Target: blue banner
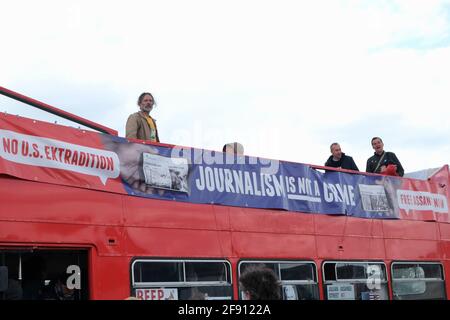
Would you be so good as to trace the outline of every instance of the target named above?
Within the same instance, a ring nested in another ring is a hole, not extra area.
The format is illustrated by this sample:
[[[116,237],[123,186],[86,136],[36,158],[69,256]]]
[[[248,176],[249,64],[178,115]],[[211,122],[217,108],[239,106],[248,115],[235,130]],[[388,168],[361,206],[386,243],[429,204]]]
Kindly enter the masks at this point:
[[[357,217],[395,219],[400,218],[396,190],[401,186],[401,179],[395,177],[379,176],[370,176],[337,172],[321,172],[303,164],[236,155],[191,148],[167,147],[129,143],[125,139],[105,135],[103,141],[106,148],[117,153],[120,160],[121,177],[128,194],[143,197],[183,201],[192,203],[211,204],[256,208],[275,209],[311,213],[355,216]]]

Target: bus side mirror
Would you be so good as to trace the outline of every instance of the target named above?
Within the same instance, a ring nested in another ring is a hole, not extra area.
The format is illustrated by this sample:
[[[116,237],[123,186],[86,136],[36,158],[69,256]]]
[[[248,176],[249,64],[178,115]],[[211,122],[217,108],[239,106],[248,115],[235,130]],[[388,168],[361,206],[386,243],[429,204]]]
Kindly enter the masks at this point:
[[[0,266],[0,292],[3,292],[7,290],[8,288],[8,267],[4,266]]]

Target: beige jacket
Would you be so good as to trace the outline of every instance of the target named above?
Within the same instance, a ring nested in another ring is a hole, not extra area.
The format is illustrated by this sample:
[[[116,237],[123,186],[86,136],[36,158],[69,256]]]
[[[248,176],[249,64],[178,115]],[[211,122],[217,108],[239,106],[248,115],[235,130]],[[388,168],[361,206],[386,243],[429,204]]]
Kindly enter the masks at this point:
[[[126,126],[126,138],[131,138],[143,140],[150,140],[150,127],[144,115],[140,112],[137,112],[130,115],[127,121]],[[158,131],[156,125],[156,120],[152,118],[155,123],[156,134],[155,132],[156,137],[156,141],[159,142]]]

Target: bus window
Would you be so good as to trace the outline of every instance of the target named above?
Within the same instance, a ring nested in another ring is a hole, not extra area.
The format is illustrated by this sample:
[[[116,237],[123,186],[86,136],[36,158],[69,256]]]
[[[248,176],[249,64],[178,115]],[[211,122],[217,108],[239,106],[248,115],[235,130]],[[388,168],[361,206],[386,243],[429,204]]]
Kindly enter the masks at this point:
[[[375,262],[340,262],[332,261],[323,263],[323,276],[324,282],[325,298],[329,300],[386,300],[389,298],[385,263]]]
[[[87,266],[88,250],[20,248],[0,250],[0,266],[7,268],[8,282],[8,289],[0,293],[0,299],[11,300],[82,300],[89,298],[87,271]]]
[[[231,268],[228,261],[206,260],[167,260],[137,259],[132,262],[132,294],[140,299],[147,300],[232,300],[232,291]]]
[[[394,299],[401,300],[421,300],[442,299],[446,299],[444,277],[442,265],[437,263],[414,263],[410,262],[406,263],[400,263],[396,262],[392,264],[392,270],[393,292]]]
[[[188,282],[205,282],[212,281],[226,283],[228,271],[227,270],[227,264],[223,263],[209,263],[189,262],[185,262],[186,280]]]
[[[317,280],[317,273],[315,264],[311,262],[297,261],[241,261],[239,265],[239,275],[243,273],[249,266],[262,265],[273,270],[277,276],[281,283],[282,294],[283,300],[319,300],[319,292]],[[242,299],[242,293],[240,293],[240,299]]]

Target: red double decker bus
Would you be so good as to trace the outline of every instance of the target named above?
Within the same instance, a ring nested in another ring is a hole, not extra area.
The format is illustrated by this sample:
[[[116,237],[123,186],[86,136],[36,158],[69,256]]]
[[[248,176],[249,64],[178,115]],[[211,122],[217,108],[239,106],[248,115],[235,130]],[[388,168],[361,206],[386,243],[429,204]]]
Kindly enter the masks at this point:
[[[45,299],[46,289],[65,274],[72,287],[57,295],[57,299],[124,299],[131,296],[149,300],[182,299],[207,299],[224,300],[241,299],[238,276],[250,265],[263,264],[275,271],[281,283],[283,298],[287,300],[344,299],[348,300],[419,299],[447,299],[450,271],[450,231],[447,188],[450,181],[447,165],[425,181],[397,178],[401,181],[411,180],[414,185],[427,184],[439,192],[441,204],[426,198],[426,191],[415,197],[398,193],[404,215],[396,219],[364,218],[346,215],[335,215],[264,208],[201,203],[141,197],[108,189],[101,183],[99,188],[93,188],[89,181],[77,181],[59,166],[43,165],[44,161],[82,167],[76,174],[87,175],[86,170],[107,168],[107,155],[104,162],[91,151],[85,153],[98,162],[81,161],[82,151],[75,158],[61,147],[41,147],[40,142],[60,139],[67,144],[77,144],[81,136],[89,134],[88,130],[77,129],[6,114],[0,116],[1,149],[0,156],[0,299]],[[62,116],[70,116],[65,112],[1,87],[2,94]],[[71,119],[111,136],[118,135],[115,131],[72,115]],[[409,201],[419,205],[428,206],[421,217],[414,216],[414,209],[405,208]],[[35,127],[45,128],[45,136],[36,135]],[[122,182],[112,172],[107,178]],[[441,206],[438,214],[432,205]],[[29,139],[26,145],[19,139]],[[362,176],[366,173],[352,173]]]

